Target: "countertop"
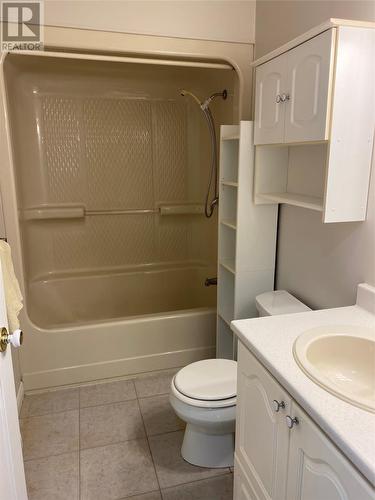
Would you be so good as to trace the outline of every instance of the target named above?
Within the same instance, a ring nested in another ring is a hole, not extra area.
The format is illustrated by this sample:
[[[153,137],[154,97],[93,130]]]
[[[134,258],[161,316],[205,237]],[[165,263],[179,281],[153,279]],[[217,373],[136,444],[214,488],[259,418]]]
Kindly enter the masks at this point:
[[[297,337],[304,331],[315,327],[327,325],[352,325],[370,327],[375,327],[375,316],[358,305],[347,307],[283,315],[232,321],[232,328],[242,342],[257,358],[323,430],[346,456],[362,473],[371,483],[375,484],[375,414],[356,407],[334,396],[310,380],[299,367],[293,357],[293,344]]]

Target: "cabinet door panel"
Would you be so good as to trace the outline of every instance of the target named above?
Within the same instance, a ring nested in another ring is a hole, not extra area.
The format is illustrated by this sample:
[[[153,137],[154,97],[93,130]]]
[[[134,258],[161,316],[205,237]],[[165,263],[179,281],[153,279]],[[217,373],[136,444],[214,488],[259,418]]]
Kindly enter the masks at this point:
[[[299,424],[291,429],[290,434],[287,492],[287,500],[369,500],[374,499],[374,491],[367,482],[355,469],[352,465],[304,412],[297,404],[293,402],[291,415],[298,418]]]
[[[287,410],[290,406],[290,400],[287,394],[249,352],[240,344],[239,354],[237,416],[236,455],[247,473],[251,484],[259,499],[265,499],[280,500],[285,498],[286,470],[289,434],[285,421],[285,409],[275,413],[272,404],[272,400],[284,401]]]
[[[256,70],[256,89],[255,112],[254,144],[265,144],[280,143],[284,142],[284,133],[285,105],[281,102],[276,102],[277,96],[281,94],[285,86],[286,68],[287,62],[286,55],[282,55],[260,66]]]
[[[304,43],[288,52],[287,67],[287,82],[285,92],[289,95],[289,99],[285,103],[286,107],[285,124],[285,143],[297,142],[329,140],[329,117],[331,85],[334,55],[334,40],[335,30],[331,29]]]
[[[259,498],[254,491],[240,462],[235,457],[234,480],[234,494],[233,496],[234,500],[259,500]]]

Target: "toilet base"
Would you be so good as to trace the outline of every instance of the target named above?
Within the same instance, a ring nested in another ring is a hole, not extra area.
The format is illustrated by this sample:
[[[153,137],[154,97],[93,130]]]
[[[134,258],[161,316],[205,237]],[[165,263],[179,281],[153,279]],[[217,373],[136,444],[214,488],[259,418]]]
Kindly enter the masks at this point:
[[[182,457],[188,462],[197,466],[211,468],[221,468],[234,466],[234,433],[222,434],[209,434],[202,432],[195,426],[191,424],[187,424],[181,451]]]

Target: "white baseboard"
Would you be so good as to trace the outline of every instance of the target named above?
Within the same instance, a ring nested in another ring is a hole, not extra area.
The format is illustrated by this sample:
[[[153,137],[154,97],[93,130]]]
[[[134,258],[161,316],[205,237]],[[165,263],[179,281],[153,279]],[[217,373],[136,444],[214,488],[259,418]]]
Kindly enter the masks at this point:
[[[193,348],[138,357],[120,359],[103,362],[67,367],[39,372],[23,373],[23,390],[29,391],[33,390],[44,389],[66,385],[76,384],[109,378],[121,377],[146,372],[161,370],[183,366],[198,360],[208,358],[215,357],[215,346],[207,346],[205,347]]]
[[[21,409],[24,397],[24,386],[23,381],[20,381],[20,383],[17,392],[17,400],[18,414],[20,414]]]

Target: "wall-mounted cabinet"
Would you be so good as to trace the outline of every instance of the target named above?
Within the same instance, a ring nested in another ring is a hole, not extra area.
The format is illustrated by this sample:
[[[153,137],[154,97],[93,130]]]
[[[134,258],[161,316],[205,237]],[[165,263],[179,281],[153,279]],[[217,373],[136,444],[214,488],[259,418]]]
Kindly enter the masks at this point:
[[[323,222],[363,221],[366,217],[368,191],[370,175],[375,117],[375,24],[331,20],[253,63],[256,68],[255,119],[254,142],[257,147],[256,162],[255,203],[285,203],[323,212]],[[299,192],[294,185],[296,178],[302,188]],[[295,164],[297,155],[300,163],[300,172]],[[314,187],[309,186],[312,178]]]
[[[230,322],[234,319],[256,316],[255,295],[273,289],[277,214],[276,206],[256,206],[252,198],[254,171],[253,123],[243,121],[238,125],[221,126],[220,165],[218,276],[217,357],[232,359],[236,357],[236,342],[230,328]]]
[[[331,29],[260,66],[256,71],[255,131],[254,141],[255,145],[262,144],[287,143],[328,140],[329,134],[329,93],[332,78],[334,59],[335,30]]]

